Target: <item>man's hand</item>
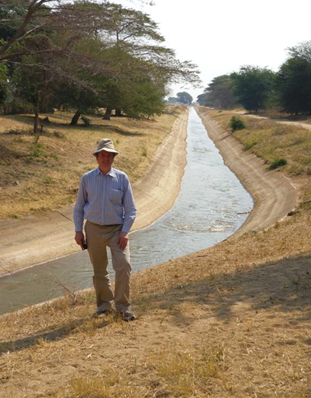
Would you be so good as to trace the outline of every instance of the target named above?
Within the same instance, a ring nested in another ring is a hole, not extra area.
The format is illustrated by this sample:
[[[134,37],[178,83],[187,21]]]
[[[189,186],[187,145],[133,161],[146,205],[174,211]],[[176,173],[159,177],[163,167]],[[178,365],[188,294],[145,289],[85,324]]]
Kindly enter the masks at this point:
[[[84,241],[85,243],[84,233],[81,231],[79,231],[75,233],[75,239],[76,243],[80,246],[82,250],[84,250],[83,245]]]
[[[124,232],[121,232],[118,239],[118,243],[119,247],[123,250],[127,247],[128,243],[129,237],[128,233]]]

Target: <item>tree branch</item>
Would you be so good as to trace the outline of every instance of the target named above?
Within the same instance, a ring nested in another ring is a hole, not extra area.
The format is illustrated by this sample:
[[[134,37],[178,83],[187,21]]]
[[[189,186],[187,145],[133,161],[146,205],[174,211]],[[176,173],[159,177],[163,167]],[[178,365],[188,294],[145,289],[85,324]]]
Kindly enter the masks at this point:
[[[4,54],[18,41],[22,38],[26,35],[23,33],[27,26],[30,22],[34,14],[40,9],[43,4],[53,1],[54,0],[32,0],[32,1],[29,6],[27,13],[22,23],[12,38],[10,38],[6,44],[0,48],[0,56]]]

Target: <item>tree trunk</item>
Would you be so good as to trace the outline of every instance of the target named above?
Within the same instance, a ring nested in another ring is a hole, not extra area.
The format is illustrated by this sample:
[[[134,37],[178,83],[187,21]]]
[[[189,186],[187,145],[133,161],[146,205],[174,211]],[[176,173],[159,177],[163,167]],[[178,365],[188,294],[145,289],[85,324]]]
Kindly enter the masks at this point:
[[[77,125],[79,119],[81,115],[81,113],[78,109],[72,118],[70,125],[73,126]]]
[[[105,114],[103,118],[105,120],[110,120],[112,112],[112,108],[106,108],[106,110]]]
[[[39,140],[40,136],[40,131],[38,131],[39,117],[39,93],[37,93],[35,99],[35,112],[34,123],[34,127],[35,143],[37,144]]]
[[[116,109],[115,114],[116,117],[121,117],[122,115],[122,110],[120,109]]]

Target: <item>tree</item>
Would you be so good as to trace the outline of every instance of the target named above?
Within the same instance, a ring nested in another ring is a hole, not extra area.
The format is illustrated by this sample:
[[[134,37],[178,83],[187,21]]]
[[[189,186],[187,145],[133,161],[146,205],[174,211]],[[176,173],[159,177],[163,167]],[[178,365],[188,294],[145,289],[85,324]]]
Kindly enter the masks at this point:
[[[288,48],[288,50],[290,58],[295,58],[297,57],[305,60],[311,63],[311,41],[305,41],[295,46]]]
[[[288,59],[285,63],[283,63],[278,74],[276,83],[277,87],[279,101],[282,106],[284,111],[297,114],[300,112],[311,112],[311,64],[304,59],[297,57]]]
[[[8,20],[8,27],[13,27],[10,34],[6,36],[6,41],[2,38],[3,45],[0,50],[0,61],[10,66],[10,83],[14,86],[13,95],[22,98],[32,107],[35,114],[34,123],[34,133],[38,132],[39,113],[49,103],[52,107],[52,100],[56,105],[60,102],[55,90],[63,85],[72,90],[76,94],[80,91],[78,106],[86,102],[86,91],[96,93],[93,85],[95,76],[113,74],[113,67],[107,65],[102,58],[96,56],[96,51],[100,52],[103,46],[100,40],[90,37],[93,25],[92,21],[96,20],[96,9],[91,5],[87,10],[91,20],[88,25],[81,22],[82,10],[78,7],[73,9],[72,4],[68,4],[46,0],[10,0],[15,4],[24,5],[24,15],[13,13],[13,17]],[[88,95],[89,106],[94,105],[91,100],[92,96]],[[47,3],[51,3],[52,8],[47,8]],[[10,9],[6,8],[7,13],[11,16]],[[70,18],[67,17],[70,10]],[[97,43],[101,43],[100,48]]]
[[[207,94],[204,99],[209,103],[209,106],[222,109],[231,109],[236,104],[237,100],[233,92],[232,85],[232,81],[230,75],[220,75],[222,76],[215,77],[205,90],[205,94]]]
[[[282,64],[277,75],[276,84],[278,97],[280,105],[282,106],[284,111],[297,114],[300,112],[307,112],[311,113],[311,42],[306,42],[295,47],[289,48],[289,53],[291,56],[287,61]]]
[[[109,3],[96,3],[85,1],[62,5],[58,10],[53,27],[62,26],[62,37],[58,36],[57,43],[68,50],[68,42],[72,52],[72,42],[79,53],[87,54],[93,62],[91,75],[88,77],[82,72],[84,86],[80,89],[80,82],[75,82],[74,97],[77,101],[77,109],[72,122],[75,123],[81,113],[92,106],[106,108],[105,118],[109,119],[113,109],[125,112],[127,116],[134,117],[151,116],[154,108],[153,114],[159,114],[159,108],[163,109],[163,100],[166,93],[165,87],[169,82],[186,81],[199,82],[198,73],[195,66],[188,62],[181,63],[176,59],[173,51],[160,45],[165,40],[157,31],[157,25],[146,15],[138,11],[124,8],[120,5]],[[64,108],[71,105],[67,98],[63,103]],[[105,70],[99,70],[102,65],[107,66]],[[79,70],[75,72],[75,76],[81,76]],[[150,95],[145,91],[147,86],[149,87]],[[89,104],[84,100],[92,98]],[[86,82],[89,87],[84,87]]]
[[[191,105],[193,98],[189,93],[185,92],[180,92],[176,94],[179,102],[183,104],[186,104]]]
[[[7,97],[8,88],[7,79],[7,69],[5,65],[1,65],[0,63],[0,106],[3,105]]]
[[[39,119],[39,113],[43,108],[48,109],[52,109],[52,101],[54,92],[53,88],[59,78],[57,58],[48,53],[43,56],[39,54],[38,48],[44,50],[51,47],[53,45],[49,39],[44,35],[40,36],[38,35],[25,41],[23,48],[27,49],[27,55],[15,56],[13,59],[16,64],[19,64],[19,67],[15,69],[11,77],[11,81],[14,86],[14,95],[25,100],[29,104],[32,106],[35,117],[34,118],[34,133],[38,135]],[[33,48],[35,55],[29,55],[31,50]],[[49,63],[49,67],[45,66]]]
[[[2,44],[0,48],[0,62],[5,62],[15,56],[15,51],[28,37],[43,29],[46,23],[43,18],[36,19],[39,14],[44,15],[47,9],[46,4],[53,2],[57,4],[59,2],[52,0],[14,0],[8,1],[4,0],[0,0],[0,5],[1,9],[0,13],[1,21],[1,27],[0,31]]]
[[[207,106],[206,103],[206,94],[204,93],[197,96],[197,101],[199,104],[199,105],[203,106]]]
[[[105,3],[108,8],[111,17],[105,27],[105,38],[109,48],[106,52],[107,56],[118,69],[118,78],[108,79],[103,97],[103,103],[106,110],[105,118],[109,119],[113,109],[122,110],[130,117],[142,117],[145,113],[148,117],[152,115],[152,106],[144,105],[147,101],[154,105],[154,114],[159,114],[159,108],[163,109],[164,97],[166,93],[166,86],[170,83],[175,82],[188,81],[194,84],[199,82],[198,72],[195,65],[188,62],[181,62],[176,59],[174,51],[161,45],[164,40],[163,36],[159,34],[157,24],[151,20],[149,16],[139,11],[124,8],[120,5]],[[146,89],[148,85],[151,95],[147,95]]]
[[[22,7],[25,13],[10,12],[8,6],[0,0],[0,4],[4,4],[4,14],[8,16],[8,26],[11,30],[3,36],[0,51],[0,62],[9,67],[9,77],[10,85],[14,85],[14,95],[21,98],[33,107],[35,115],[34,131],[37,131],[39,111],[48,106],[67,108],[75,107],[75,116],[72,122],[76,123],[80,115],[92,108],[106,107],[107,118],[113,109],[117,109],[132,117],[148,116],[161,112],[167,84],[180,81],[199,82],[197,67],[189,62],[181,62],[176,59],[173,51],[162,46],[164,39],[157,31],[157,26],[146,14],[107,2],[99,3],[90,1],[72,2],[45,0],[10,0],[8,4]]]
[[[232,86],[234,95],[236,96],[239,103],[247,110],[256,112],[260,109],[264,109],[271,94],[274,88],[275,74],[270,69],[250,66],[243,66],[238,73],[232,73],[230,76],[232,80]]]

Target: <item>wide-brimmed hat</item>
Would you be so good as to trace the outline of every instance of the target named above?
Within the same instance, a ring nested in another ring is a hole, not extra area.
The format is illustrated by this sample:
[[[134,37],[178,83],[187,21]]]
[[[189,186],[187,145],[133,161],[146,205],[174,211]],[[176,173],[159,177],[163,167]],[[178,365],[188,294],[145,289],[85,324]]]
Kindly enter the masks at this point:
[[[117,155],[119,153],[115,150],[113,142],[111,139],[107,138],[108,139],[103,139],[100,141],[99,141],[97,149],[93,154],[94,156],[98,153],[104,150],[104,151],[113,153]]]

